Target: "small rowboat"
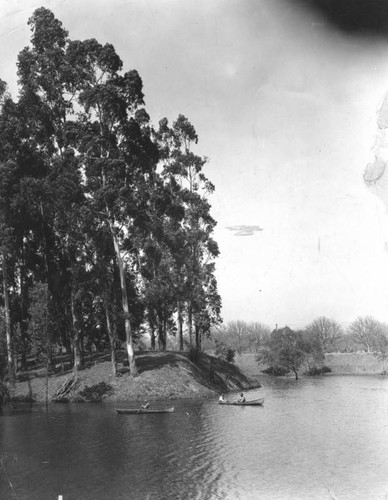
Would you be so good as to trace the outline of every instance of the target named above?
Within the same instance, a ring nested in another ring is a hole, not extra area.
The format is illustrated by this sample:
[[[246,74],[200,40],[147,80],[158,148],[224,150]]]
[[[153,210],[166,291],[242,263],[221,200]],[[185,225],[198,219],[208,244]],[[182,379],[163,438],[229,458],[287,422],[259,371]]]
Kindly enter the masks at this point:
[[[223,405],[227,405],[246,406],[262,406],[264,403],[264,398],[260,398],[260,399],[253,400],[242,402],[233,402],[227,401],[221,402],[220,400],[219,404]]]
[[[123,409],[117,408],[116,410],[118,414],[134,414],[155,413],[170,413],[174,412],[174,407],[167,407],[169,408],[155,409],[148,408],[132,409]]]

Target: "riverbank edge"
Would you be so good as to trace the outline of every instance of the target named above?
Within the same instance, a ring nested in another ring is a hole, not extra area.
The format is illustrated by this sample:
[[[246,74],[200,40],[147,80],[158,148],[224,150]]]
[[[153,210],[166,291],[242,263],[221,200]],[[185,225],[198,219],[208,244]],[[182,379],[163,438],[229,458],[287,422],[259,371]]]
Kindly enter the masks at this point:
[[[112,373],[112,366],[106,354],[87,363],[84,369],[78,372],[74,386],[63,402],[81,402],[114,401],[118,402],[192,399],[214,397],[222,393],[255,389],[261,386],[257,377],[248,376],[235,364],[227,363],[217,358],[204,353],[198,354],[195,360],[191,360],[188,353],[168,351],[149,351],[136,354],[138,375],[132,377],[125,365],[125,357],[119,355],[118,376],[114,377]],[[50,374],[46,388],[46,378],[42,370],[31,372],[20,377],[11,396],[14,401],[24,401],[45,402],[54,402],[59,390],[73,378],[73,372]]]
[[[125,367],[125,354],[121,352],[118,377],[112,376],[112,368],[107,355],[97,356],[87,362],[85,369],[78,373],[77,383],[65,400],[71,402],[106,401],[147,401],[210,398],[219,394],[261,388],[261,382],[268,376],[261,373],[265,366],[258,365],[255,353],[237,354],[234,364],[227,363],[213,356],[201,353],[195,363],[190,359],[188,353],[169,351],[150,351],[137,354],[136,358],[139,371],[139,375],[133,378]],[[324,364],[332,370],[327,376],[365,375],[374,376],[387,374],[387,363],[370,353],[330,353],[325,356]],[[20,377],[11,395],[14,401],[29,401],[44,402],[46,398],[46,381],[43,370],[31,372]],[[49,375],[47,391],[47,402],[53,402],[57,392],[74,374],[69,370],[65,373]],[[93,388],[100,386],[111,389],[93,396]],[[301,369],[300,377],[306,376]]]
[[[382,376],[387,374],[388,366],[388,360],[384,360],[372,353],[362,353],[326,353],[323,364],[332,371],[323,376],[369,375],[370,376]],[[267,366],[258,364],[256,360],[256,354],[252,353],[244,353],[246,354],[236,355],[236,365],[249,377],[265,376],[262,372]],[[306,377],[307,366],[303,366],[299,371],[299,377]],[[295,375],[291,374],[288,376],[292,377]]]

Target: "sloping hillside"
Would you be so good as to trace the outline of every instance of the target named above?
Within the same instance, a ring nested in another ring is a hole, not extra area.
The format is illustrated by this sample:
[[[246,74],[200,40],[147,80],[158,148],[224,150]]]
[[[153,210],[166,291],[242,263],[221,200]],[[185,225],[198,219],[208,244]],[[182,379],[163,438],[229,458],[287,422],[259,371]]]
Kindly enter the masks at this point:
[[[114,378],[111,373],[111,366],[106,356],[101,357],[79,372],[74,389],[67,396],[68,400],[73,401],[89,400],[84,390],[100,384],[112,389],[104,394],[103,399],[120,401],[133,400],[146,400],[208,397],[223,392],[253,388],[259,386],[258,382],[250,379],[246,376],[234,365],[205,354],[200,354],[194,362],[190,360],[187,353],[170,352],[146,352],[138,354],[136,358],[139,375],[133,378],[124,366],[119,367],[120,376]],[[45,400],[45,376],[37,374],[28,381],[22,381],[18,382],[15,395],[20,398],[26,397],[30,392],[34,400],[41,401]],[[50,401],[60,387],[71,377],[73,373],[69,372],[65,374],[50,376],[48,394]],[[124,361],[124,355],[120,353],[119,360]]]

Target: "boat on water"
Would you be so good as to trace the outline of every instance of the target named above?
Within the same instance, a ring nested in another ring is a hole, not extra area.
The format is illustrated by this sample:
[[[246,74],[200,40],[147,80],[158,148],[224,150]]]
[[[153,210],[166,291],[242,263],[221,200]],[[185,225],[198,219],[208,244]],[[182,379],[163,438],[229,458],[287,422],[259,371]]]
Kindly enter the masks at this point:
[[[259,398],[261,399],[252,400],[243,402],[239,402],[235,401],[236,402],[230,401],[219,401],[219,404],[222,405],[226,405],[245,406],[262,406],[264,403],[264,398]]]
[[[154,413],[152,414],[159,413],[170,413],[174,412],[174,407],[169,407],[165,408],[158,409],[146,408],[129,408],[125,409],[119,408],[116,409],[117,413],[122,414],[135,414]]]

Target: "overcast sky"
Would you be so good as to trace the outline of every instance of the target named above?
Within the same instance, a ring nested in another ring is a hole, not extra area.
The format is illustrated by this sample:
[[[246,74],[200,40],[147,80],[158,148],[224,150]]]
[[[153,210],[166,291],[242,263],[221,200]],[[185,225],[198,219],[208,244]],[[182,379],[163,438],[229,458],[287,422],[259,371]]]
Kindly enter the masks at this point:
[[[378,8],[383,2],[369,1],[368,17],[354,9],[346,17],[347,0],[332,1],[343,10],[324,10],[330,2],[294,0],[151,0],[147,1],[109,0],[0,0],[0,78],[8,82],[12,94],[16,97],[16,60],[18,52],[29,43],[30,34],[27,22],[34,9],[43,5],[51,9],[74,39],[95,38],[102,43],[112,42],[123,61],[125,70],[137,69],[143,79],[146,107],[154,123],[165,116],[172,122],[181,112],[193,123],[199,136],[198,153],[209,157],[207,175],[217,188],[211,199],[212,213],[218,223],[215,236],[222,252],[217,264],[217,274],[225,321],[235,320],[258,321],[266,324],[301,328],[318,316],[328,316],[346,325],[358,316],[369,314],[388,323],[388,255],[384,247],[388,237],[388,220],[383,202],[364,185],[363,174],[366,165],[374,159],[377,135],[377,113],[388,87],[388,40],[378,33],[387,26],[386,12]],[[240,231],[240,237],[228,227],[239,226],[260,226],[263,231]],[[374,8],[379,22],[374,23]],[[360,20],[369,24],[359,27]],[[315,4],[317,9],[306,8]]]

